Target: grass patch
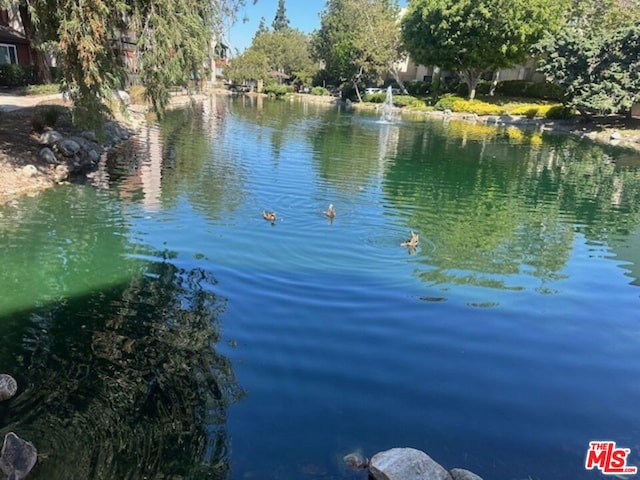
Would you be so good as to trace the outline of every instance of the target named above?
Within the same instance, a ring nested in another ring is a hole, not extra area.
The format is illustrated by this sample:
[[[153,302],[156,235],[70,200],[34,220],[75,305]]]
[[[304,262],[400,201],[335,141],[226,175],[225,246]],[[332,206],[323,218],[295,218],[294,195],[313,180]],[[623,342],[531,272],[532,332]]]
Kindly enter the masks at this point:
[[[24,87],[19,90],[22,95],[44,95],[57,94],[61,92],[61,85],[56,83],[51,84],[31,85]]]
[[[130,97],[132,104],[144,105],[148,103],[146,97],[146,88],[142,86],[138,85],[134,85],[129,89],[128,93]]]

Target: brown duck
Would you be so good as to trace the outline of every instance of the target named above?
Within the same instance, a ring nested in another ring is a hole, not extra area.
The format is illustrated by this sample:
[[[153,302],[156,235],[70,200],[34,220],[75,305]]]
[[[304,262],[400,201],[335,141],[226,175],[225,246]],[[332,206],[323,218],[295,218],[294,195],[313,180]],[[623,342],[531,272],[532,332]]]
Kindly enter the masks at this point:
[[[418,246],[419,242],[419,235],[416,233],[412,231],[411,234],[411,238],[408,240],[402,243],[401,244],[402,247],[415,248]]]
[[[268,221],[272,223],[273,223],[276,221],[277,217],[276,213],[272,211],[264,210],[263,213],[263,218]]]
[[[335,218],[336,214],[333,204],[330,204],[327,210],[327,211],[324,212],[324,215],[331,219]]]

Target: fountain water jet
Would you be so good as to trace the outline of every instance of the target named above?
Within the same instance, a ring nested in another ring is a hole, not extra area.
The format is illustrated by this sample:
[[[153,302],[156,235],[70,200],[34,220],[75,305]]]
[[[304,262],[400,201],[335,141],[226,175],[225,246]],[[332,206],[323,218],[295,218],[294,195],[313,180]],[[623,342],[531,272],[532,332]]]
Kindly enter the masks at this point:
[[[386,123],[394,123],[396,119],[395,108],[393,104],[393,99],[392,88],[390,85],[387,89],[386,99],[385,100],[381,107],[381,114],[380,121]]]

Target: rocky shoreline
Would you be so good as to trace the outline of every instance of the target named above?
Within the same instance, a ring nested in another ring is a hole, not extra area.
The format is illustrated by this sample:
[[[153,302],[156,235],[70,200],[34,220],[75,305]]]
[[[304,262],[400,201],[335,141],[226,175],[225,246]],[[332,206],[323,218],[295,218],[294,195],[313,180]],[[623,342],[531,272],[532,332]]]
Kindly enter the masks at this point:
[[[591,122],[587,123],[578,118],[569,120],[550,120],[542,118],[529,118],[525,116],[505,115],[494,115],[480,116],[476,114],[436,110],[432,111],[423,111],[407,109],[397,109],[403,117],[439,119],[445,121],[456,120],[498,127],[511,126],[526,130],[535,130],[542,132],[565,134],[581,138],[585,138],[600,144],[623,148],[636,151],[640,154],[640,118],[628,118],[617,116],[596,117]],[[372,104],[351,104],[352,108],[374,111],[378,109],[380,105]]]

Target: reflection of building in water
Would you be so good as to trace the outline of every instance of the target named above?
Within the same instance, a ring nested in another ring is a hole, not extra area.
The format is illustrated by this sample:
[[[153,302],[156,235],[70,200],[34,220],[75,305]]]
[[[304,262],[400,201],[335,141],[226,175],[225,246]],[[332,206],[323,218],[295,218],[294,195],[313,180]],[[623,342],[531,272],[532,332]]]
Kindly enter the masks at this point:
[[[124,199],[136,199],[137,202],[141,201],[147,211],[158,211],[161,205],[163,148],[163,143],[159,128],[154,125],[145,125],[131,141],[127,149],[121,148],[118,152],[123,162],[130,166],[126,169],[131,171],[118,182],[120,195]]]
[[[152,125],[147,125],[140,134],[142,140],[146,146],[146,157],[139,169],[143,192],[143,204],[146,211],[156,211],[160,209],[161,203],[162,181],[163,143],[160,133],[160,129]]]
[[[215,95],[211,95],[201,103],[203,121],[207,128],[207,131],[211,132],[224,121],[227,111],[227,106],[225,101]]]

